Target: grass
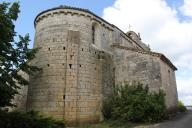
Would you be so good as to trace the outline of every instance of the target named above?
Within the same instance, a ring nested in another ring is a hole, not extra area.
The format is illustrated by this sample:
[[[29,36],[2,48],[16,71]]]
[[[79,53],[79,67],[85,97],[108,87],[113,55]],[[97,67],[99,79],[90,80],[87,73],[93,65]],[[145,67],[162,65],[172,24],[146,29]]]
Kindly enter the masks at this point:
[[[138,125],[129,122],[115,121],[107,120],[109,121],[104,121],[100,123],[96,124],[90,124],[84,125],[78,128],[133,128]]]

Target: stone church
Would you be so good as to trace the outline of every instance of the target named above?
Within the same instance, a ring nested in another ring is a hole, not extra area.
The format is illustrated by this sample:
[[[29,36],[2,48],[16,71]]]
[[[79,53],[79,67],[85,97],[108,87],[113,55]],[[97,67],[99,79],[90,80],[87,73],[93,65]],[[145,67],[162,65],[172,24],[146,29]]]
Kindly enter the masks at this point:
[[[97,122],[103,119],[101,111],[103,99],[106,99],[110,94],[114,85],[125,84],[134,81],[138,81],[149,87],[150,91],[157,91],[162,88],[166,94],[166,105],[168,109],[177,106],[178,100],[175,76],[175,71],[177,69],[166,56],[160,53],[152,52],[148,46],[142,42],[140,35],[132,31],[125,33],[113,24],[111,24],[88,10],[84,9],[66,6],[61,6],[41,12],[35,19],[34,24],[36,30],[34,48],[41,47],[35,58],[30,64],[43,68],[41,72],[33,76],[28,76],[30,85],[20,90],[21,95],[17,96],[15,101],[18,106],[18,109],[35,110],[47,116],[51,116],[57,119],[66,120],[68,123],[77,124],[89,122]]]

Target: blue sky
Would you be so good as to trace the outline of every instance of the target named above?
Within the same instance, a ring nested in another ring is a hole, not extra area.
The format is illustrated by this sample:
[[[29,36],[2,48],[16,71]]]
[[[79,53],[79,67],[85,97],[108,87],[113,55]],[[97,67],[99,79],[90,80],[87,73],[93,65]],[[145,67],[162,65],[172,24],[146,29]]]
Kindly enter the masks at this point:
[[[115,0],[97,0],[97,2],[90,0],[56,0],[52,1],[48,0],[34,0],[32,1],[20,0],[20,7],[21,13],[20,11],[19,17],[15,25],[16,25],[16,30],[20,35],[24,35],[29,32],[31,39],[30,47],[33,47],[33,40],[35,31],[34,27],[33,22],[37,14],[47,9],[48,9],[62,5],[65,5],[77,7],[88,9],[96,14],[101,17],[103,16],[103,10],[107,7],[108,7],[112,6],[115,2]],[[167,4],[171,7],[177,8],[179,6],[183,4],[183,0],[166,0]],[[19,0],[0,0],[0,1],[11,2],[17,1]],[[186,17],[182,15],[180,16],[181,20]]]
[[[72,6],[89,9],[90,10],[99,16],[102,17],[109,22],[121,28],[124,32],[128,31],[129,25],[131,25],[133,31],[141,33],[142,40],[151,47],[154,51],[163,53],[178,67],[178,71],[176,73],[177,82],[177,86],[179,94],[179,99],[183,101],[186,104],[192,104],[192,49],[191,51],[192,43],[192,0],[94,0],[96,1],[90,0],[20,0],[21,10],[18,21],[16,23],[16,30],[19,34],[24,35],[29,32],[31,39],[30,48],[33,44],[35,30],[33,23],[35,18],[37,14],[44,10],[55,7],[61,5],[65,5]],[[15,2],[12,0],[3,0],[6,2]]]
[[[77,7],[84,8],[88,9],[92,11],[96,14],[100,16],[102,16],[103,10],[104,8],[113,4],[114,2],[114,0],[100,0],[96,2],[95,2],[91,0],[20,0],[20,4],[21,8],[20,7],[21,12],[19,16],[19,18],[16,23],[16,29],[18,33],[19,34],[23,35],[27,33],[29,33],[32,41],[33,43],[34,34],[34,30],[33,21],[37,14],[44,10],[62,5],[65,5]],[[7,2],[12,2],[15,0],[4,0]],[[31,42],[30,47],[32,47],[32,43]],[[1,1],[3,0],[0,0]]]

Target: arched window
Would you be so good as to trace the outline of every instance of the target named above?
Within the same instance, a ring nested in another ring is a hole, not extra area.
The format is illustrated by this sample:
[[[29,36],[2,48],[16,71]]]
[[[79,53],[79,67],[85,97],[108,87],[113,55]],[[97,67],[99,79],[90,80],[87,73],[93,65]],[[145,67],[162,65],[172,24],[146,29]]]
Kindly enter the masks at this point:
[[[101,39],[100,35],[101,37],[100,33],[101,35],[100,30],[100,25],[98,23],[94,22],[92,22],[91,31],[90,35],[92,39],[91,41],[91,45],[92,44],[97,47],[100,48],[101,46]]]
[[[92,44],[95,44],[95,25],[93,23],[92,28]]]

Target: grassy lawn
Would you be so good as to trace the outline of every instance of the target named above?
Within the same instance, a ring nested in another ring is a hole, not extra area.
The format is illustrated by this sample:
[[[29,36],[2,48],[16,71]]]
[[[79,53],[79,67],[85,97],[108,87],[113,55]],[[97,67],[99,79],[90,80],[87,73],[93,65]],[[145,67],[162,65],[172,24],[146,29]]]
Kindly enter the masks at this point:
[[[138,125],[137,123],[137,125],[129,122],[125,122],[113,121],[105,121],[103,122],[102,122],[98,124],[90,124],[79,127],[80,128],[133,128]]]

